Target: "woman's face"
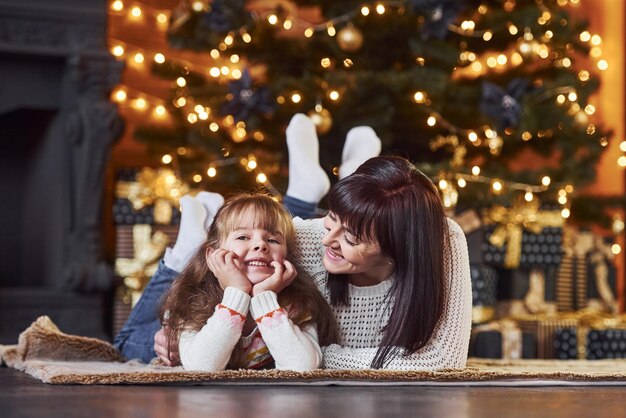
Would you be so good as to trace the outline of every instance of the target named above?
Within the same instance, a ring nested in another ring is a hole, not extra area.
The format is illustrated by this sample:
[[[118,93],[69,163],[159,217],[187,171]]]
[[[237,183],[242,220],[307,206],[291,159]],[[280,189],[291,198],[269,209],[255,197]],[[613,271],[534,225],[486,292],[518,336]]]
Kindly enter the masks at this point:
[[[377,284],[388,278],[393,273],[393,265],[390,259],[383,254],[377,241],[369,242],[359,241],[353,233],[346,229],[336,216],[331,211],[324,219],[324,226],[328,231],[321,241],[326,248],[323,258],[323,264],[328,271],[333,274],[347,274],[351,283],[360,286],[369,286]]]

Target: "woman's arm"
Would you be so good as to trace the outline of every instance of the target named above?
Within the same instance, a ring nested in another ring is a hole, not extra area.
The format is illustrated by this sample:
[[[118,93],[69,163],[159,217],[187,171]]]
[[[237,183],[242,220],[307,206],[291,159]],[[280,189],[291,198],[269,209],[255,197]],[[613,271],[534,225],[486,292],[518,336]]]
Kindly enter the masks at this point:
[[[454,222],[449,219],[450,241],[450,249],[446,253],[446,262],[447,300],[443,315],[427,345],[421,349],[407,356],[398,355],[384,367],[388,369],[407,370],[435,370],[449,368],[465,368],[471,329],[471,312],[472,306],[470,270],[466,239],[460,227]],[[369,368],[379,347],[363,348],[353,348],[331,345],[324,348],[324,367],[338,369],[354,369]]]
[[[287,312],[278,304],[276,292],[266,291],[252,298],[250,310],[258,326],[260,332],[275,362],[277,369],[284,369],[298,371],[305,371],[319,368],[322,361],[322,353],[318,341],[317,332],[315,324],[308,324],[301,328],[293,323],[289,318]]]
[[[214,313],[200,331],[183,331],[179,339],[179,353],[183,367],[187,370],[210,371],[220,371],[225,369],[231,356],[233,349],[241,337],[243,327],[249,308],[250,296],[244,292],[234,287],[227,287],[224,292],[223,300],[215,309]]]

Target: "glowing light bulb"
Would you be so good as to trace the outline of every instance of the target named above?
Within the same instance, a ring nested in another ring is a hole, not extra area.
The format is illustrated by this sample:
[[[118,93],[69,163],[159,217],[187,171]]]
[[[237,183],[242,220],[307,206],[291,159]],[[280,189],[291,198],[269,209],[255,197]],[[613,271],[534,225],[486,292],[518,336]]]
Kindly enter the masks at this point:
[[[161,117],[165,115],[166,111],[165,107],[163,105],[159,105],[155,108],[154,112],[156,115]]]
[[[147,107],[147,103],[145,99],[141,98],[137,98],[134,103],[134,107],[139,110],[143,110]]]
[[[364,16],[368,16],[370,14],[370,10],[369,7],[365,6],[364,5],[361,9],[361,14]]]
[[[445,190],[447,188],[448,184],[448,183],[445,179],[441,179],[438,184],[440,189],[441,190]]]
[[[534,196],[532,192],[533,191],[527,191],[524,196],[524,198],[527,202],[531,202],[533,200]]]
[[[571,213],[569,208],[563,208],[561,211],[561,216],[565,219],[569,218]]]
[[[437,121],[436,122],[436,117],[431,115],[431,116],[428,117],[427,121],[427,125],[433,127],[431,126],[435,126]]]
[[[154,61],[157,63],[161,64],[165,62],[165,56],[161,53],[156,53],[154,56]]]
[[[378,4],[376,7],[376,12],[380,15],[384,14],[385,12],[385,6],[381,4]]]
[[[241,36],[243,41],[246,43],[250,43],[252,40],[252,38],[250,34],[246,32],[244,32]]]
[[[615,255],[617,255],[621,253],[621,246],[618,244],[613,244],[611,247],[611,252]]]
[[[598,61],[597,66],[598,69],[602,71],[608,69],[608,63],[605,59]]]
[[[414,94],[414,99],[416,103],[424,103],[426,98],[426,96],[424,93],[424,92],[419,91]]]
[[[461,188],[467,187],[466,186],[467,184],[465,179],[461,178],[460,177],[457,181],[458,186]]]
[[[263,184],[267,182],[267,176],[263,173],[259,173],[256,178],[257,182]]]
[[[272,14],[270,15],[269,15],[267,19],[270,24],[272,25],[276,25],[278,21],[278,17],[276,15]]]
[[[494,180],[492,183],[492,187],[495,192],[499,192],[502,191],[503,187],[502,183],[498,180]]]
[[[156,21],[161,24],[163,24],[167,23],[168,19],[167,15],[164,13],[159,13],[156,18]]]
[[[473,166],[471,170],[473,175],[476,176],[478,176],[480,174],[481,170],[479,166]]]
[[[134,61],[139,64],[143,63],[145,58],[144,59],[144,55],[141,53],[136,53],[134,56]]]
[[[544,176],[541,181],[544,186],[549,186],[551,182],[551,180],[549,176]]]
[[[300,94],[298,93],[293,93],[291,97],[292,102],[297,104],[298,102],[299,104],[302,98]]]
[[[124,50],[123,46],[119,45],[116,45],[112,50],[112,54],[117,57],[119,57],[123,56],[125,51]]]
[[[591,40],[591,36],[590,32],[586,31],[584,31],[580,33],[579,38],[582,42],[587,42]]]
[[[142,11],[140,7],[136,6],[131,9],[131,15],[136,18],[140,17],[142,15]]]
[[[119,102],[122,102],[126,100],[127,96],[127,95],[126,91],[119,89],[121,90],[117,90],[114,96],[115,100]]]
[[[334,101],[338,100],[340,96],[338,91],[334,90],[329,93],[329,98]]]
[[[162,156],[161,160],[163,164],[167,164],[166,165],[171,163],[173,159],[171,155],[170,154],[166,154]]]
[[[207,176],[211,178],[215,177],[217,173],[217,171],[215,167],[212,166],[207,169]]]
[[[124,6],[123,2],[119,0],[117,0],[111,3],[111,9],[118,12],[122,10],[123,10]]]
[[[184,77],[178,77],[176,81],[176,84],[180,87],[185,87],[187,83]]]

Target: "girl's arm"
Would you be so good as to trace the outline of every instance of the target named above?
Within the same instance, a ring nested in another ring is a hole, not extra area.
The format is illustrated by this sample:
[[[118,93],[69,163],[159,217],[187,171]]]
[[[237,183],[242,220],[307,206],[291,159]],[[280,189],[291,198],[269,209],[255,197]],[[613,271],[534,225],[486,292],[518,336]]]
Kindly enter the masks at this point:
[[[435,370],[449,368],[465,368],[471,329],[471,314],[472,304],[471,283],[468,254],[466,240],[462,230],[455,222],[449,220],[450,240],[450,249],[446,256],[447,301],[443,315],[428,343],[421,349],[407,356],[400,354],[384,367],[388,369],[405,370]],[[336,369],[358,369],[369,368],[379,347],[363,348],[353,348],[331,345],[324,348],[324,367]]]
[[[231,356],[234,347],[241,337],[243,326],[250,306],[250,296],[243,291],[233,287],[226,287],[222,302],[216,306],[214,314],[208,319],[206,324],[198,331],[183,331],[179,339],[179,353],[182,364],[186,370],[209,371],[220,371],[225,369]]]
[[[287,312],[278,304],[276,292],[266,291],[252,298],[250,309],[265,343],[275,361],[276,368],[298,371],[305,371],[319,368],[322,361],[322,353],[318,341],[317,332],[315,324],[308,324],[301,328],[293,323],[289,318]]]

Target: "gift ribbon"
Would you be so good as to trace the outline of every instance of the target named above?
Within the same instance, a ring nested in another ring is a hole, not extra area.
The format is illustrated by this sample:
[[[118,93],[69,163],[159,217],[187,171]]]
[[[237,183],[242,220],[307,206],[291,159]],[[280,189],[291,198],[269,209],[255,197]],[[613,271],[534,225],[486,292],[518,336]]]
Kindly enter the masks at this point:
[[[521,256],[523,231],[527,230],[535,234],[539,234],[545,227],[563,227],[564,220],[559,211],[540,211],[538,202],[536,199],[530,202],[525,202],[519,203],[511,208],[507,208],[503,206],[496,205],[487,210],[484,215],[485,223],[498,225],[489,237],[489,242],[493,245],[498,247],[507,246],[505,254],[504,265],[505,268],[518,268]]]
[[[138,224],[133,226],[133,239],[134,255],[133,259],[121,258],[116,259],[115,264],[115,273],[124,278],[124,283],[131,295],[131,304],[133,307],[139,299],[143,291],[149,280],[155,273],[160,259],[164,253],[169,241],[169,237],[165,233],[158,231],[152,234],[150,225]]]
[[[146,206],[154,205],[154,219],[157,224],[170,224],[172,216],[172,207],[178,208],[180,198],[189,192],[189,187],[179,179],[171,169],[160,169],[156,170],[145,166],[137,175],[135,182],[129,182],[119,181],[116,185],[116,196],[122,198],[128,199],[131,203],[134,210],[139,210]]]

